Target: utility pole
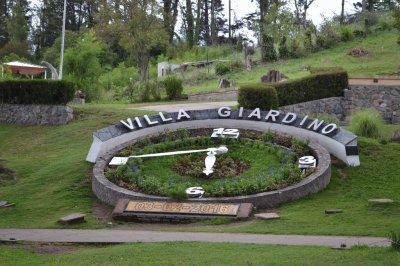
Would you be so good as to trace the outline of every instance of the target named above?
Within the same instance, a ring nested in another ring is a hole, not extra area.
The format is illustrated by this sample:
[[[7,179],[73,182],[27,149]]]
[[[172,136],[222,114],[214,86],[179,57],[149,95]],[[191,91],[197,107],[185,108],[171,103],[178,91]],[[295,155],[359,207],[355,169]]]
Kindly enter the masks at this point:
[[[61,45],[61,54],[60,63],[59,76],[59,80],[62,80],[63,73],[63,69],[64,53],[64,47],[65,33],[66,15],[66,0],[64,0],[63,18],[62,32]]]
[[[228,26],[229,38],[229,42],[232,43],[231,27],[231,0],[229,0],[229,6],[228,4],[229,14],[228,12],[229,16],[229,22]]]

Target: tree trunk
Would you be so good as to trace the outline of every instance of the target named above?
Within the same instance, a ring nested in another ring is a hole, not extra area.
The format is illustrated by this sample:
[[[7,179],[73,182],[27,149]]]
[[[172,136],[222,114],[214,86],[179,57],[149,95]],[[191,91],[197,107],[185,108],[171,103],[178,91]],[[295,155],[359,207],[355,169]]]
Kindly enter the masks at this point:
[[[268,11],[269,7],[269,0],[259,0],[260,12],[260,35],[259,42],[261,46],[263,46],[264,42],[263,37],[264,39],[264,24],[265,20],[264,18]],[[261,61],[264,62],[265,60],[265,49],[262,48],[264,47],[261,47]]]
[[[342,26],[344,23],[344,12],[345,0],[342,0],[341,12],[340,23]]]
[[[215,45],[217,42],[216,22],[215,19],[215,0],[211,0],[211,41],[212,45]]]
[[[199,44],[200,38],[201,20],[201,14],[202,4],[202,0],[197,0],[196,20],[196,26],[195,31],[194,42],[197,44]]]
[[[140,81],[144,81],[149,79],[149,71],[148,67],[149,61],[149,55],[145,53],[138,53],[138,62],[140,70]]]
[[[188,48],[190,49],[193,47],[194,43],[194,35],[193,37],[194,31],[194,22],[192,10],[192,4],[191,0],[186,0],[186,12],[187,30],[186,36]]]
[[[209,9],[208,0],[204,0],[205,4],[204,22],[205,34],[205,40],[208,46],[209,44],[210,46],[210,31],[209,14]]]

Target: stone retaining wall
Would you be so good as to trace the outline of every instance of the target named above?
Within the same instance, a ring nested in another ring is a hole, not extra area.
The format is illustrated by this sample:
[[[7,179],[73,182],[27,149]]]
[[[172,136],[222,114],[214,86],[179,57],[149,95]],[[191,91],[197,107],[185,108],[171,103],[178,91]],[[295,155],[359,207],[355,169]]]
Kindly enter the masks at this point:
[[[391,123],[396,124],[400,123],[400,86],[371,85],[352,85],[344,91],[344,97],[335,97],[312,101],[286,106],[280,107],[280,110],[287,112],[294,112],[300,114],[312,114],[321,113],[328,114],[335,117],[341,121],[344,121],[353,111],[366,108],[374,108],[380,112],[387,123]],[[225,92],[205,93],[201,94],[189,95],[189,100],[237,100],[237,90],[230,90]]]
[[[0,104],[0,123],[14,124],[25,125],[62,125],[66,124],[73,119],[73,110],[68,106],[63,106],[59,105],[55,106],[49,105],[22,105],[4,104]]]
[[[316,114],[321,113],[328,114],[336,118],[340,121],[345,120],[346,115],[346,111],[344,107],[344,97],[333,97],[324,99],[305,102],[293,105],[284,106],[279,108],[281,110],[285,112],[292,112],[300,114]]]
[[[368,85],[355,85],[349,87],[349,89],[344,92],[344,102],[343,108],[345,109],[346,115],[350,115],[352,111],[353,111],[365,108],[374,108],[380,112],[384,118],[386,122],[395,124],[396,123],[400,123],[400,86],[386,86],[378,85],[374,86]]]

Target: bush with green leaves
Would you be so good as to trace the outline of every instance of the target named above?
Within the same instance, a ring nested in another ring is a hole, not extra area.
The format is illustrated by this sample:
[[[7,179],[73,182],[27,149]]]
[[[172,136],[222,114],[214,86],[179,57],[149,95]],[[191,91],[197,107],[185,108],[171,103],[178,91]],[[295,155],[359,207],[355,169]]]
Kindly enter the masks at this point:
[[[360,136],[372,138],[378,138],[382,136],[382,129],[384,125],[384,121],[381,115],[377,110],[373,109],[363,109],[365,110],[360,110],[353,113],[350,118],[350,124],[349,129],[357,135]]]
[[[248,109],[261,108],[261,110],[266,110],[275,109],[279,106],[277,92],[273,86],[266,84],[258,83],[260,84],[247,84],[240,86],[238,93],[238,102],[241,107]]]
[[[285,59],[289,57],[289,50],[287,46],[287,40],[286,36],[283,36],[281,39],[280,43],[279,44],[279,56],[281,59]]]
[[[276,61],[277,59],[277,54],[275,50],[273,37],[265,33],[263,36],[262,41],[262,48],[260,49],[263,49],[263,61],[268,62]]]
[[[354,39],[354,35],[350,28],[344,26],[340,26],[342,27],[339,27],[340,37],[341,37],[341,41],[346,42],[350,41]]]
[[[214,65],[216,75],[221,76],[225,75],[231,72],[231,69],[228,63],[229,62],[219,62]]]
[[[344,91],[348,86],[348,74],[344,71],[339,71],[335,72],[328,72],[311,75],[300,79],[270,84],[272,86],[276,89],[278,96],[280,106],[290,105],[309,101],[332,97],[337,97],[342,96]]]
[[[51,105],[66,104],[73,99],[75,91],[75,87],[74,83],[66,81],[37,80],[36,80],[8,80],[0,82],[0,103],[9,104],[44,104]]]
[[[160,85],[159,83],[155,81],[149,80],[150,81],[136,82],[130,82],[124,91],[124,95],[128,98],[131,103],[138,102],[142,102],[157,101],[161,100],[161,90]]]
[[[85,94],[87,101],[97,100],[100,99],[102,87],[100,86],[99,79],[102,69],[100,62],[100,58],[102,51],[101,43],[97,40],[94,31],[89,31],[80,38],[73,47],[66,49],[65,53],[64,68],[66,78],[75,82],[80,90],[82,90]]]
[[[316,42],[318,47],[323,49],[327,49],[332,47],[339,43],[341,39],[341,37],[338,33],[336,27],[330,23],[327,23],[322,26],[320,31],[317,36]]]
[[[391,235],[390,233],[389,238],[391,242],[391,247],[395,249],[396,250],[400,251],[400,233],[391,232]]]
[[[181,97],[182,95],[183,89],[182,80],[175,75],[170,75],[166,77],[165,77],[163,81],[162,82],[165,88],[168,99],[172,100],[173,99],[177,99]]]

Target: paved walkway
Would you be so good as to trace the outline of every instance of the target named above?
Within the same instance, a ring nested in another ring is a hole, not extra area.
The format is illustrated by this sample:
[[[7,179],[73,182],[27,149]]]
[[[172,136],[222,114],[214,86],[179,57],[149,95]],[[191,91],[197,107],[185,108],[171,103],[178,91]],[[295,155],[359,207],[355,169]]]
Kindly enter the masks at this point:
[[[238,103],[235,101],[226,101],[224,102],[211,102],[189,103],[176,104],[162,105],[147,106],[131,108],[128,109],[143,110],[151,111],[164,112],[177,112],[181,109],[186,110],[184,111],[193,110],[197,110],[216,109],[222,107],[236,106]]]
[[[184,241],[204,242],[227,243],[242,243],[265,244],[294,245],[320,246],[339,247],[344,244],[348,247],[355,245],[361,245],[387,247],[391,245],[387,238],[375,237],[360,237],[338,236],[315,236],[293,235],[249,234],[210,233],[172,232],[141,231],[127,230],[87,230],[65,229],[0,229],[0,241],[17,240],[32,242],[52,242],[75,243],[122,243],[145,242],[161,242]]]

